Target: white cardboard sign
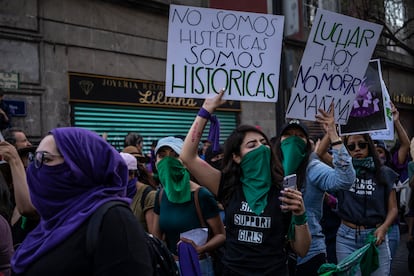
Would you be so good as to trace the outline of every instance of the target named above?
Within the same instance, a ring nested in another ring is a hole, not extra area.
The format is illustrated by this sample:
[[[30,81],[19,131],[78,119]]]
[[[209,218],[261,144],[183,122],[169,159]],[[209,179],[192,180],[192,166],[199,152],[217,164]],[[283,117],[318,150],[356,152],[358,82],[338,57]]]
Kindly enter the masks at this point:
[[[192,98],[209,98],[223,88],[226,89],[225,99],[232,100],[270,102],[276,102],[278,97],[279,76],[284,20],[283,16],[194,7],[187,6],[171,5],[169,19],[168,42],[166,77],[166,96]]]

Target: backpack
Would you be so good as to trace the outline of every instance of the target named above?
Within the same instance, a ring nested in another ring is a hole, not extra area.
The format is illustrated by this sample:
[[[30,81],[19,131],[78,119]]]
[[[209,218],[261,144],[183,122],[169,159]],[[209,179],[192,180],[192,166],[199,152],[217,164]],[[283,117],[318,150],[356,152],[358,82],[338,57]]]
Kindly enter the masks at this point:
[[[152,261],[152,265],[154,269],[154,276],[178,276],[179,272],[178,267],[172,255],[168,249],[161,240],[146,232],[145,239],[151,256],[150,257]],[[100,230],[101,223],[104,216],[109,209],[115,206],[122,206],[131,210],[128,204],[124,202],[118,201],[110,201],[105,203],[101,206],[94,212],[89,220],[87,227],[86,240],[86,248],[88,256],[92,255],[96,246],[98,238],[98,234]]]

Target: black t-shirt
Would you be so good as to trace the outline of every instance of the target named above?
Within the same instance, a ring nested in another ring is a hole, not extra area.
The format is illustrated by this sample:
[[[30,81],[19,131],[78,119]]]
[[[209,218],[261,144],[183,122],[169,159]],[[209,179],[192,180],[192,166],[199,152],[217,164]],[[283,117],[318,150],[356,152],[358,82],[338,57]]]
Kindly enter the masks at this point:
[[[102,221],[101,230],[96,247],[92,256],[88,256],[86,249],[86,233],[89,221],[86,222],[66,240],[46,254],[42,256],[32,264],[28,268],[25,273],[20,275],[34,276],[43,275],[57,275],[61,276],[86,275],[152,275],[152,270],[149,253],[145,239],[145,232],[131,211],[124,207],[120,206],[115,206],[107,211]]]
[[[398,177],[397,173],[391,169],[385,166],[381,166],[381,179],[376,179],[373,171],[365,171],[356,176],[356,180],[349,190],[342,190],[337,193],[338,197],[338,214],[340,218],[353,224],[371,227],[373,228],[377,225],[384,222],[388,212],[388,199],[394,183]],[[382,181],[381,185],[378,181]]]
[[[245,275],[281,275],[286,272],[286,253],[285,249],[286,241],[286,235],[290,220],[290,216],[282,212],[280,208],[281,203],[279,199],[280,191],[273,185],[268,194],[268,203],[263,212],[259,216],[252,212],[248,205],[243,192],[241,186],[232,195],[225,207],[226,232],[225,253],[223,260],[224,267],[232,272],[230,274]],[[222,198],[221,193],[218,198]]]

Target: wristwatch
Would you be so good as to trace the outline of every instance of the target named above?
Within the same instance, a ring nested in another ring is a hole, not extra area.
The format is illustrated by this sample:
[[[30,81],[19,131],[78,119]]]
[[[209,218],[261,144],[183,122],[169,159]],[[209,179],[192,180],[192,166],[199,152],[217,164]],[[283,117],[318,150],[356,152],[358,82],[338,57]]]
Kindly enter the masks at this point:
[[[331,142],[331,146],[339,145],[343,143],[341,139],[339,137],[339,139],[333,142]]]

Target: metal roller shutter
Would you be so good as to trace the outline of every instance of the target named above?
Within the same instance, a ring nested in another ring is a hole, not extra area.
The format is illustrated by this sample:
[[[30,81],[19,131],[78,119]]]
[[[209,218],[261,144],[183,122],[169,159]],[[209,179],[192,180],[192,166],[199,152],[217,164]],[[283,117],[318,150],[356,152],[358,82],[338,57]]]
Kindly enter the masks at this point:
[[[105,132],[108,134],[108,142],[112,144],[118,150],[122,150],[125,136],[130,132],[136,132],[144,137],[144,152],[148,153],[153,140],[157,140],[163,137],[173,135],[186,135],[198,111],[194,110],[149,108],[102,105],[84,104],[74,104],[72,107],[73,126],[85,128],[96,132],[101,135]],[[237,113],[231,112],[223,112],[217,111],[215,113],[220,122],[220,141],[222,144],[237,125]],[[203,139],[207,138],[209,124],[203,134]]]

